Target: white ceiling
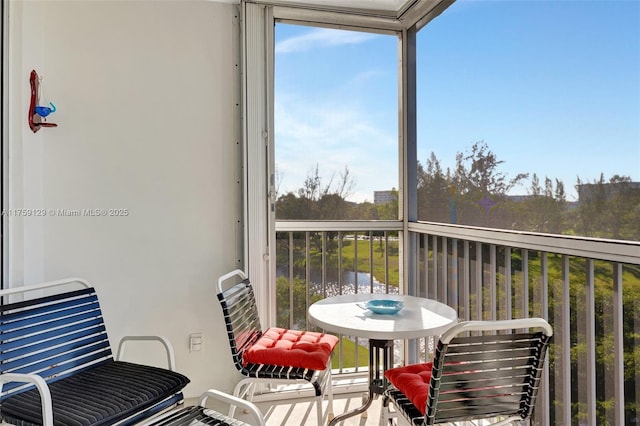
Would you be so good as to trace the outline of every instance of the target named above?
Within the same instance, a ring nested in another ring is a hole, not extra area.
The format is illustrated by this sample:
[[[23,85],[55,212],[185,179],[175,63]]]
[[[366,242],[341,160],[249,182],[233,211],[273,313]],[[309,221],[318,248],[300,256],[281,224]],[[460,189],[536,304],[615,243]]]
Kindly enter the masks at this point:
[[[316,11],[317,12],[338,14],[344,17],[350,16],[368,19],[382,19],[400,27],[407,27],[420,22],[424,24],[447,8],[454,0],[246,0],[259,3],[299,10],[300,13]]]

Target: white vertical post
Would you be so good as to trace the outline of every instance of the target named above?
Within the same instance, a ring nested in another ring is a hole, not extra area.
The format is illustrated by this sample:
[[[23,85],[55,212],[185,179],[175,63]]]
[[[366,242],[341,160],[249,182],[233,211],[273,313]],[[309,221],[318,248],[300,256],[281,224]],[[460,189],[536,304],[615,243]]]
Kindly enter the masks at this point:
[[[459,300],[460,284],[458,274],[458,240],[453,238],[451,242],[452,246],[452,253],[450,265],[451,275],[451,282],[449,285],[451,293],[451,297],[450,304],[459,314],[460,310],[459,305]]]
[[[476,252],[476,262],[475,277],[476,289],[476,310],[477,320],[483,320],[483,270],[482,247],[482,243],[476,242],[475,246]]]
[[[546,425],[550,424],[550,407],[551,403],[550,398],[549,355],[548,353],[544,363],[543,381],[544,380],[543,384],[540,390],[539,400],[542,400],[541,413],[539,417],[540,420],[539,424]],[[545,320],[549,320],[548,287],[548,269],[547,252],[541,252],[540,254],[541,284],[541,315]]]
[[[561,344],[561,359],[559,359],[560,371],[555,374],[556,378],[561,380],[560,386],[562,390],[561,400],[562,408],[562,417],[556,419],[556,423],[568,425],[571,424],[571,358],[570,319],[570,271],[569,256],[563,254],[562,259],[562,292],[561,321],[560,328],[562,332],[561,337],[557,342]]]
[[[510,247],[504,247],[504,255],[505,269],[504,273],[505,279],[505,319],[512,319],[512,275],[511,256],[512,252]]]
[[[491,320],[495,321],[497,318],[497,273],[496,275],[497,264],[496,245],[491,243],[490,248],[490,280],[489,278],[490,294]]]
[[[625,420],[624,405],[625,405],[624,384],[624,344],[623,323],[624,319],[623,306],[623,277],[622,264],[618,263],[613,263],[613,282],[614,290],[613,311],[614,353],[614,385],[615,407],[615,424],[624,424]],[[634,333],[638,333],[638,328],[634,326]],[[636,388],[640,377],[636,376]],[[636,405],[639,398],[636,394]],[[638,324],[637,316],[634,322]],[[638,303],[638,300],[633,303]]]
[[[522,315],[525,319],[529,317],[529,253],[527,249],[521,249],[522,267],[522,301],[523,311]]]
[[[448,240],[446,237],[442,237],[441,262],[441,271],[440,276],[442,277],[440,281],[440,291],[441,295],[440,300],[443,303],[448,304],[448,296],[449,292],[448,283]]]
[[[403,221],[403,230],[400,234],[400,240],[402,244],[401,260],[403,267],[401,271],[401,286],[404,286],[405,292],[413,295],[417,295],[417,279],[419,242],[417,234],[408,232],[408,223],[417,221],[417,139],[416,104],[417,95],[416,84],[416,39],[417,31],[414,27],[399,33],[399,54],[398,58],[399,84],[399,112],[398,116],[399,126],[399,160],[400,182],[399,199],[400,217]],[[416,362],[416,340],[410,340],[407,345],[408,357],[408,362]]]
[[[272,91],[273,57],[273,21],[270,17],[269,8],[257,4],[242,2],[243,32],[243,39],[244,137],[245,159],[246,168],[245,183],[246,198],[245,203],[246,226],[245,235],[245,269],[253,284],[260,315],[264,326],[273,324],[275,320],[275,291],[270,290],[275,281],[275,262],[269,260],[276,255],[271,252],[270,239],[275,240],[273,203],[270,197],[271,171],[268,164],[272,164],[271,150],[272,134],[272,112],[270,106]],[[267,26],[267,21],[271,22],[271,26]]]
[[[587,382],[586,386],[587,398],[587,424],[596,424],[596,353],[595,348],[596,344],[595,339],[595,301],[594,288],[595,284],[594,273],[594,263],[593,259],[586,259],[586,272],[585,311],[586,343],[586,370]]]
[[[464,259],[463,264],[463,295],[464,313],[465,311],[464,320],[471,320],[470,309],[470,246],[468,240],[464,240],[463,245],[463,255]]]

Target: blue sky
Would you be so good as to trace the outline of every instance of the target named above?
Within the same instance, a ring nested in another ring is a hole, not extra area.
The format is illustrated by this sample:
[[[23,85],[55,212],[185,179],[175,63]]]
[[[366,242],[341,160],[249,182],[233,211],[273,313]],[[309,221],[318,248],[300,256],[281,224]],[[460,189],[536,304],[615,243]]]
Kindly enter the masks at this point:
[[[520,172],[561,179],[571,201],[577,177],[590,182],[604,174],[606,180],[615,174],[630,176],[635,181],[640,180],[640,0],[583,1],[460,0],[418,33],[418,160],[424,164],[432,150],[445,168],[454,165],[456,152],[466,152],[474,142],[483,140],[503,163],[500,170],[511,178]],[[398,187],[397,150],[397,39],[393,36],[278,24],[276,28],[276,161],[280,193],[299,188],[310,170],[317,164],[325,183],[347,166],[354,177],[355,188],[350,198],[355,201],[373,200],[373,191]],[[527,194],[527,185],[514,188],[512,194]]]

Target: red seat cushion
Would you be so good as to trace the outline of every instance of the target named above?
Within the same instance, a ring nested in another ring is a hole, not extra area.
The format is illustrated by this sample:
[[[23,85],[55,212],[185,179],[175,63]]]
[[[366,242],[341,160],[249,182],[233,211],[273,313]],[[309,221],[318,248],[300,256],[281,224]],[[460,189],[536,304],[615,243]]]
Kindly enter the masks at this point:
[[[243,356],[244,363],[266,364],[284,366],[299,367],[316,370],[324,370],[334,348],[338,341],[336,336],[315,332],[281,329],[283,328],[269,328],[252,347],[244,351]]]
[[[425,413],[431,375],[433,365],[430,361],[429,363],[415,364],[389,369],[384,373],[387,380],[408,398],[417,409],[424,415]]]

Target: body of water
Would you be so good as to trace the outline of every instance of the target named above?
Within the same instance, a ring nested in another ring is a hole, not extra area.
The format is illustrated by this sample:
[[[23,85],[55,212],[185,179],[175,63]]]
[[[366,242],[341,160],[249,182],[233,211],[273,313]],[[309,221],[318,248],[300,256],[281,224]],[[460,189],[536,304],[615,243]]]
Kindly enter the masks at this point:
[[[387,285],[379,281],[369,273],[348,271],[343,271],[340,281],[335,273],[327,273],[326,280],[324,284],[324,293],[323,288],[322,272],[312,270],[310,280],[310,287],[313,293],[317,293],[326,294],[327,297],[342,294],[367,293],[380,294],[387,293]],[[389,286],[388,291],[389,294],[398,294],[398,287],[394,286]],[[288,276],[288,270],[276,272],[278,276]]]

